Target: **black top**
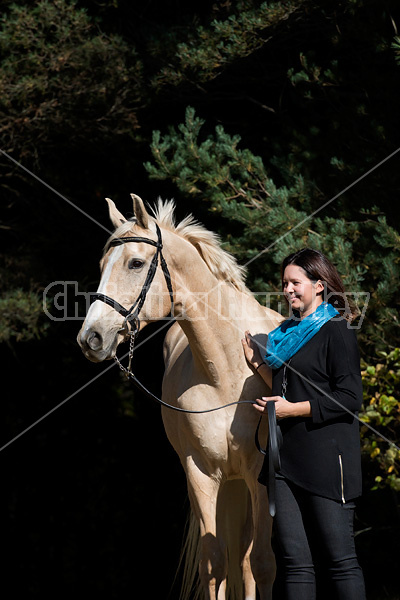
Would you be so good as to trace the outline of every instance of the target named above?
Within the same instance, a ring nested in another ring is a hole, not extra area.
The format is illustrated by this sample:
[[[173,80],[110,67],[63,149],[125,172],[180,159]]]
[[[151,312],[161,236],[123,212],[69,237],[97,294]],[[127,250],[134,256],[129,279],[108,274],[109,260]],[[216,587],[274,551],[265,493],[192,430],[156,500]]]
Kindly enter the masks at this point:
[[[362,401],[362,386],[359,355],[355,333],[344,319],[333,319],[324,324],[315,336],[293,356],[286,370],[287,382],[286,399],[291,402],[310,401],[312,412],[312,417],[290,417],[279,421],[283,437],[283,443],[281,449],[281,473],[284,477],[310,492],[339,501],[346,501],[361,495],[361,463],[359,421],[353,416],[360,409]],[[272,395],[282,395],[282,385],[284,366],[273,372]]]

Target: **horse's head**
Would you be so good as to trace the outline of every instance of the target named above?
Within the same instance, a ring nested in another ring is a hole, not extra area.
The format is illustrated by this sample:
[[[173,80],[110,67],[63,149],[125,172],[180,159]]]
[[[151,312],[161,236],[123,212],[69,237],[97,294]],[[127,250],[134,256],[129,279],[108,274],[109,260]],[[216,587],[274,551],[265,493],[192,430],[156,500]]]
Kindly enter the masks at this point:
[[[114,357],[118,344],[125,340],[130,327],[142,328],[148,323],[167,316],[171,310],[172,288],[168,288],[169,274],[162,257],[161,233],[154,219],[149,216],[141,199],[132,194],[134,215],[134,219],[126,220],[116,207],[113,201],[107,198],[110,218],[116,230],[107,243],[100,263],[101,273],[101,281],[93,302],[88,312],[77,339],[86,357],[95,362],[99,362]]]

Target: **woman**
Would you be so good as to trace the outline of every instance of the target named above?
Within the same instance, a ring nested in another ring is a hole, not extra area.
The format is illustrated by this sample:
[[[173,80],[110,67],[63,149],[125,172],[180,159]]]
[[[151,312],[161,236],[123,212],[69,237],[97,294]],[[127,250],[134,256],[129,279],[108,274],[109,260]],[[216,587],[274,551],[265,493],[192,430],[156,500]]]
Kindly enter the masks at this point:
[[[285,590],[287,600],[313,600],[316,596],[314,561],[326,568],[337,598],[341,600],[365,600],[363,575],[356,556],[353,531],[354,501],[361,493],[361,464],[358,420],[355,416],[362,403],[362,388],[358,350],[355,332],[348,327],[352,315],[347,306],[342,282],[334,266],[321,252],[306,248],[287,257],[282,264],[282,282],[284,295],[289,305],[291,317],[268,335],[267,352],[264,361],[256,343],[247,331],[242,342],[247,360],[272,390],[272,397],[256,399],[255,410],[267,413],[266,402],[274,402],[283,440],[280,452],[281,466],[275,481],[276,511],[274,527],[282,552],[285,569]]]

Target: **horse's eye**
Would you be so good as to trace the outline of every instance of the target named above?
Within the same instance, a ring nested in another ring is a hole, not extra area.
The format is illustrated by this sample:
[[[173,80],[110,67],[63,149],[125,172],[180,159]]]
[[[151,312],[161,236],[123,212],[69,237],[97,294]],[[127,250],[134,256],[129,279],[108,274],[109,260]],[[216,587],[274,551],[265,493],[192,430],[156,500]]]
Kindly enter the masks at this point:
[[[131,259],[128,266],[129,269],[138,269],[142,267],[144,263],[145,262],[139,259]]]

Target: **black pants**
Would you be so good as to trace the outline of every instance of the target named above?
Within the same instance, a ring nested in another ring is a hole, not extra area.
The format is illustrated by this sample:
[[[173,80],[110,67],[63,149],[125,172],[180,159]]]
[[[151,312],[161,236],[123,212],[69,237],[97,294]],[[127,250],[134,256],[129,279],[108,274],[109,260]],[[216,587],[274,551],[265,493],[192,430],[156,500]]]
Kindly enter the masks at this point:
[[[318,564],[327,571],[331,586],[338,600],[365,600],[365,591],[363,575],[357,559],[354,542],[353,525],[355,504],[352,502],[344,504],[312,494],[304,490],[282,478],[276,478],[276,514],[273,522],[278,543],[282,551],[285,574],[285,591],[287,600],[314,600],[316,596],[315,564]]]

